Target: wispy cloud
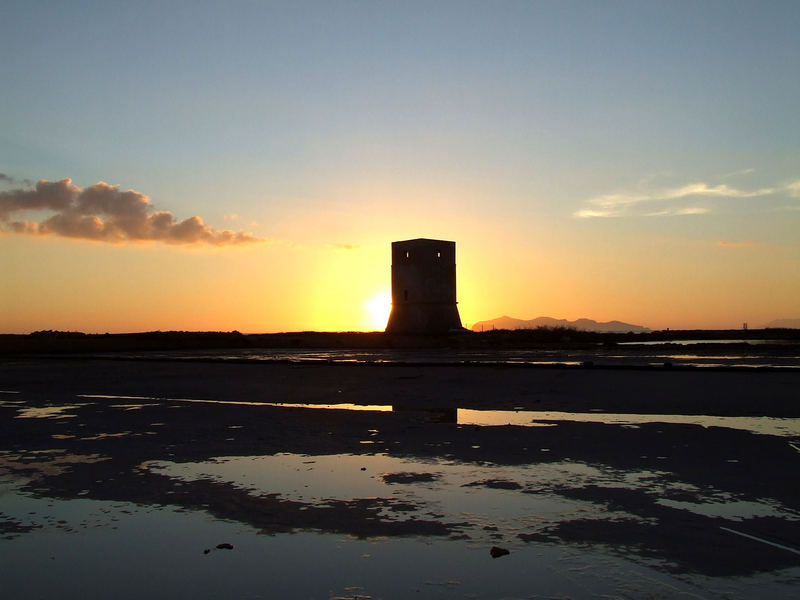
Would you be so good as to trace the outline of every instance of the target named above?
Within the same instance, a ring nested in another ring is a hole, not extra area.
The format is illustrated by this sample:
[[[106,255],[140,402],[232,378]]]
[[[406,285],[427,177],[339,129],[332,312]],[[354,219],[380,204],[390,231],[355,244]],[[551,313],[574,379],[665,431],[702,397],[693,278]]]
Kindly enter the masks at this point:
[[[722,176],[723,179],[751,174],[755,172],[755,168],[746,168],[730,172],[723,175]]]
[[[663,198],[667,200],[684,198],[689,197],[717,197],[740,198],[750,198],[774,194],[777,190],[774,188],[765,188],[749,191],[737,189],[724,184],[713,186],[703,183],[694,183],[669,190]]]
[[[680,208],[664,209],[663,210],[647,213],[646,216],[678,216],[697,215],[708,214],[710,210],[704,207],[684,207]]]
[[[0,183],[11,185],[15,185],[19,184],[27,186],[33,185],[34,183],[27,179],[18,179],[14,177],[8,175],[4,173],[0,173]]]
[[[748,190],[721,184],[714,185],[703,182],[696,182],[676,187],[653,190],[605,194],[586,200],[582,208],[574,212],[573,216],[580,218],[594,218],[631,216],[648,217],[698,215],[710,213],[711,209],[703,204],[703,200],[724,199],[744,199],[766,197],[781,193],[787,193],[794,197],[800,197],[800,180],[782,187],[770,187]]]
[[[751,240],[737,241],[730,241],[724,240],[722,241],[718,241],[716,245],[723,248],[729,248],[734,249],[749,248],[754,247],[759,245],[759,243]]]
[[[111,243],[155,241],[171,244],[207,244],[216,246],[249,244],[265,241],[247,232],[216,229],[204,223],[200,217],[194,216],[178,221],[170,211],[155,211],[147,196],[134,190],[121,191],[118,187],[102,182],[83,188],[73,185],[70,178],[54,182],[40,180],[35,186],[0,192],[0,227],[7,232],[40,236],[51,235]],[[39,221],[12,220],[14,214],[27,211],[43,211],[54,213]]]

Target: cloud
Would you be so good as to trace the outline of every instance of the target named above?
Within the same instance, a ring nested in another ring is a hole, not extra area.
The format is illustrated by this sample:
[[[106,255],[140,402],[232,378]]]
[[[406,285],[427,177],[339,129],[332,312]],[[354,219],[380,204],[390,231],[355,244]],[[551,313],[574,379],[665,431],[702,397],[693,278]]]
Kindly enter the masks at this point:
[[[54,182],[42,180],[30,189],[22,188],[0,192],[0,227],[9,232],[32,235],[51,235],[112,243],[155,241],[172,244],[240,245],[265,241],[243,231],[218,230],[206,224],[196,215],[178,222],[170,211],[155,211],[147,196],[134,190],[121,191],[118,187],[102,182],[83,188],[74,185],[70,178]],[[12,214],[25,211],[44,211],[55,213],[39,221],[12,220]]]
[[[755,172],[755,168],[746,168],[730,172],[723,175],[722,176],[723,179],[751,174]]]
[[[748,248],[753,247],[759,245],[759,243],[751,240],[745,240],[743,241],[718,241],[716,245],[720,247],[727,248],[733,248],[737,249],[742,248]]]
[[[0,182],[13,185],[18,183],[28,186],[34,185],[30,180],[26,179],[19,180],[15,178],[4,173],[0,173]]]
[[[710,209],[704,207],[688,206],[688,207],[665,209],[658,211],[649,213],[645,216],[676,216],[699,215],[710,213]]]
[[[695,204],[700,199],[743,199],[763,197],[785,192],[800,197],[800,180],[782,188],[771,187],[752,190],[739,189],[725,184],[712,185],[704,182],[696,182],[677,187],[643,192],[606,194],[594,197],[584,202],[584,207],[574,212],[573,216],[580,218],[618,217],[625,216],[675,216],[707,214],[712,211],[707,207]],[[692,201],[691,205],[681,204],[685,201]]]
[[[776,188],[767,188],[751,191],[746,191],[733,188],[724,184],[713,186],[703,183],[695,183],[670,190],[662,199],[667,200],[701,196],[710,197],[749,198],[775,194]]]

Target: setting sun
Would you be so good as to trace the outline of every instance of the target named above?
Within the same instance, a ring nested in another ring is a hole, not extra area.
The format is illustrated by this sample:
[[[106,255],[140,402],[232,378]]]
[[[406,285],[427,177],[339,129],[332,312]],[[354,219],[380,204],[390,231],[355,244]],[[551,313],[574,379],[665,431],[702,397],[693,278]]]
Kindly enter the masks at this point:
[[[386,326],[391,310],[391,295],[389,291],[384,291],[368,300],[365,304],[367,314],[366,321],[369,328],[376,330],[383,330]]]

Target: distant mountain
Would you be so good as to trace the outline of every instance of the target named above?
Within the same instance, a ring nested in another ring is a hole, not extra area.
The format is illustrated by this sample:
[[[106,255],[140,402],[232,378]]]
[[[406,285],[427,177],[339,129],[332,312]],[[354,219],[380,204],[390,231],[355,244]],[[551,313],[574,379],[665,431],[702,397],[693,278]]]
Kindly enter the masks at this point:
[[[472,326],[472,330],[477,332],[495,329],[534,329],[540,327],[546,327],[550,328],[563,327],[586,331],[619,333],[626,332],[646,333],[652,330],[643,326],[628,324],[620,321],[600,322],[589,319],[583,318],[572,321],[547,317],[540,317],[528,320],[518,319],[506,316],[490,320],[477,322]]]
[[[763,328],[779,328],[796,329],[800,329],[800,319],[777,319],[770,322],[764,325]]]

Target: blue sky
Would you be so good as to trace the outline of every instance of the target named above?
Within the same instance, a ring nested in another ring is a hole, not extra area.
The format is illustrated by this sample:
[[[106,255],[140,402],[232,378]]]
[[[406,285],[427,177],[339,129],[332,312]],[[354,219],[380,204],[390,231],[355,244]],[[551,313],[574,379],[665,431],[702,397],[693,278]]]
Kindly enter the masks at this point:
[[[422,234],[462,240],[485,234],[492,249],[507,243],[524,252],[533,237],[563,259],[607,250],[609,261],[648,249],[654,240],[777,245],[770,277],[789,279],[798,250],[800,175],[800,2],[37,2],[8,2],[0,14],[0,171],[19,181],[70,178],[81,188],[102,181],[146,194],[155,206],[183,218],[198,214],[213,226],[250,229],[258,236],[292,243],[364,246]],[[799,293],[796,288],[779,288],[782,295]]]

